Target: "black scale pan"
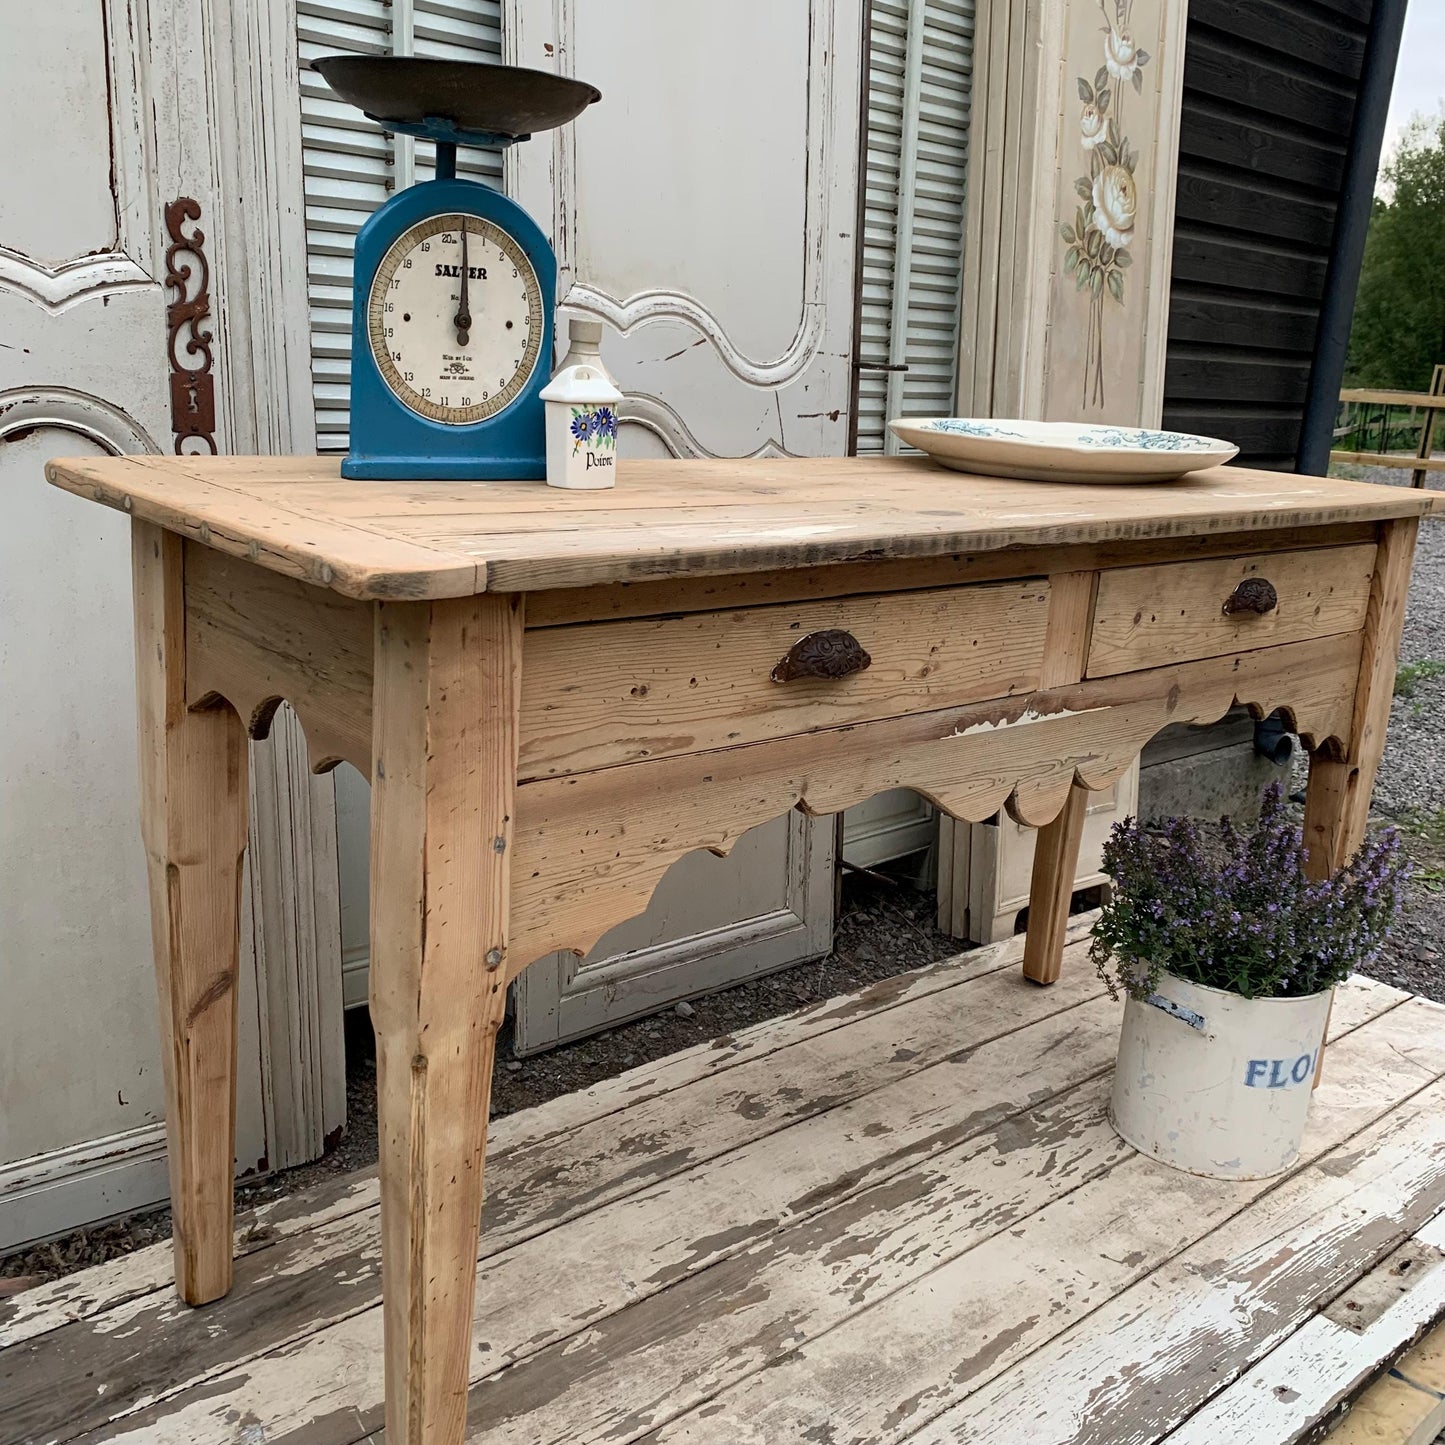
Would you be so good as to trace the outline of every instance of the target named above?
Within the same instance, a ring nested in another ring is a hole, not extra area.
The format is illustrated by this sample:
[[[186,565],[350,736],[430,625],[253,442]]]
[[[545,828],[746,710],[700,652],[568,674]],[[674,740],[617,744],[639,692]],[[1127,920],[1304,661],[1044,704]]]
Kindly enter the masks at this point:
[[[315,59],[311,64],[335,93],[386,128],[436,140],[472,144],[507,144],[568,123],[600,97],[600,91],[588,83],[535,69],[475,62],[411,57],[338,55]]]

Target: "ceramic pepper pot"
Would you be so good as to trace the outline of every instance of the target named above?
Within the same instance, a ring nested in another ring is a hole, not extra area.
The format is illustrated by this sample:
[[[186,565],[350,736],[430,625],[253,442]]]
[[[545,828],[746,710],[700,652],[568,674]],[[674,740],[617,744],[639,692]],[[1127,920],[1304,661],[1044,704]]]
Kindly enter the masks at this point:
[[[602,324],[575,319],[569,320],[569,351],[541,395],[545,408],[547,485],[567,489],[600,489],[615,486],[618,418],[622,394],[602,365],[599,350]]]

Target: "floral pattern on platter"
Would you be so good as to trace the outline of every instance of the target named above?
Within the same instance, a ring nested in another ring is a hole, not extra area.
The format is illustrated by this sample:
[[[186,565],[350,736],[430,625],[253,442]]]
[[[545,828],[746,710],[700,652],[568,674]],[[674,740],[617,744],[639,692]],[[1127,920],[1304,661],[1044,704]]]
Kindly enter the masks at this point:
[[[1123,111],[1126,85],[1137,94],[1143,92],[1143,69],[1153,57],[1136,43],[1131,29],[1134,0],[1099,0],[1103,18],[1103,61],[1092,79],[1078,76],[1080,142],[1088,159],[1089,173],[1074,182],[1080,202],[1072,222],[1061,222],[1059,230],[1065,246],[1064,271],[1089,296],[1082,406],[1104,407],[1103,337],[1105,325],[1105,291],[1120,306],[1125,302],[1125,274],[1133,262],[1129,248],[1134,240],[1139,201],[1135,172],[1140,158],[1124,130]]]
[[[923,429],[950,434],[985,438],[1008,437],[1023,437],[1021,432],[1000,426],[990,421],[961,418],[947,418],[920,424]]]
[[[1168,451],[1192,450],[1208,442],[1205,438],[1190,434],[1139,428],[1090,428],[1079,433],[1077,440],[1079,445],[1095,447],[1123,448]]]
[[[597,450],[615,449],[618,423],[614,407],[604,405],[593,408],[572,406],[572,418],[569,429],[573,439],[573,454],[577,453],[585,444]]]

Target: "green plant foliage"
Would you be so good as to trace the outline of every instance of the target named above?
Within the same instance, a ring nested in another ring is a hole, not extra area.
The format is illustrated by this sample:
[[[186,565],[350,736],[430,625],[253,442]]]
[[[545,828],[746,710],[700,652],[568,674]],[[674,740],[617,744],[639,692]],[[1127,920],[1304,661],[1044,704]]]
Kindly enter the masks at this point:
[[[1395,154],[1382,171],[1383,194],[1375,198],[1356,303],[1346,374],[1346,385],[1421,391],[1428,389],[1434,364],[1445,360],[1445,116],[1415,121],[1407,130]]]
[[[1445,662],[1428,658],[1414,663],[1403,665],[1398,669],[1393,691],[1395,696],[1407,699],[1413,699],[1417,693],[1421,682],[1445,677]]]

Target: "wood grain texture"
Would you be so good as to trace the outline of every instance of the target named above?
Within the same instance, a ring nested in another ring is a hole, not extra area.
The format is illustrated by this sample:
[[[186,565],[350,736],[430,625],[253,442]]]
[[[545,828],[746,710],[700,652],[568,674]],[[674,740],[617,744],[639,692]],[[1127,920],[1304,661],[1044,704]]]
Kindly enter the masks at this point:
[[[766,571],[888,558],[905,559],[1033,546],[1140,541],[1423,516],[1435,503],[1423,493],[1322,478],[1220,468],[1157,487],[1031,485],[949,472],[917,458],[867,458],[629,461],[620,469],[617,487],[586,503],[535,483],[485,483],[466,488],[383,482],[345,483],[327,459],[150,457],[56,460],[47,465],[47,477],[57,485],[275,570],[360,598],[420,598],[576,587],[622,581]]]
[[[1315,546],[1342,546],[1375,541],[1376,527],[1370,523],[1345,523],[1319,527],[1278,529],[1266,532],[1209,534],[1151,540],[1009,548],[995,552],[976,552],[894,560],[882,559],[780,571],[604,584],[532,594],[528,599],[528,629],[584,622],[814,600],[858,594],[947,586],[1223,556]]]
[[[241,881],[247,834],[247,738],[238,716],[227,706],[198,711],[187,709],[183,547],[179,537],[138,521],[132,527],[142,830],[148,866],[152,927],[166,1093],[167,1132],[176,1288],[187,1303],[197,1306],[224,1295],[231,1286]]]
[[[495,1040],[504,1012],[522,633],[519,599],[502,597],[419,604],[385,604],[376,610],[370,1004],[377,1046],[388,1439],[407,1445],[454,1445],[462,1436],[483,1168]]]
[[[966,588],[905,592],[814,603],[545,629],[530,636],[523,684],[521,776],[526,779],[716,748],[1031,691],[1039,685],[1049,604],[1048,583],[1035,580]],[[773,681],[772,669],[801,637],[830,628],[850,631],[872,658],[869,667],[848,677]]]
[[[1045,655],[1040,685],[1047,688],[1075,683],[1083,679],[1094,615],[1095,602],[1100,580],[1098,573],[1086,570],[1056,573],[1050,577],[1050,607]]]
[[[1348,739],[1342,754],[1312,755],[1304,824],[1311,875],[1325,878],[1346,864],[1364,838],[1374,783],[1385,741],[1409,588],[1410,571],[1418,532],[1418,519],[1403,519],[1382,529],[1365,617],[1362,662],[1354,694]]]
[[[252,737],[266,737],[277,701],[289,702],[302,721],[312,770],[319,771],[345,759],[367,776],[371,770],[374,606],[247,563],[198,543],[186,541],[187,698],[193,704],[216,697],[226,698],[243,718]]]
[[[1111,785],[1153,735],[1169,723],[1215,721],[1238,699],[1264,714],[1283,706],[1303,734],[1319,744],[1348,730],[1360,653],[1360,635],[1328,638],[1033,693],[1020,698],[883,720],[697,754],[651,760],[593,772],[525,783],[519,788],[513,907],[514,968],[559,948],[585,952],[609,927],[642,911],[668,865],[700,846],[724,853],[745,830],[800,805],[815,814],[832,813],[893,787],[912,787],[952,816],[980,821],[1006,805],[1018,822],[1039,825],[1057,816],[1075,780],[1094,791]]]
[[[1052,984],[1059,978],[1067,923],[1090,794],[1088,789],[1077,785],[1072,787],[1058,816],[1039,829],[1033,865],[1023,972],[1025,977],[1038,984]]]
[[[1302,551],[1163,566],[1118,569],[1101,577],[1088,659],[1088,676],[1097,677],[1258,647],[1359,630],[1363,624],[1375,565],[1375,546],[1363,545],[1347,548]],[[1222,606],[1245,579],[1265,579],[1277,589],[1278,605],[1266,615],[1226,614]]]
[[[371,605],[252,564],[196,542],[187,541],[188,647],[187,696],[191,704],[222,696],[233,704],[254,737],[266,736],[276,703],[288,700],[303,720],[312,767],[320,770],[342,758],[370,774],[373,623]],[[548,697],[538,678],[550,659],[579,653],[594,670],[598,659],[587,655],[586,639],[611,640],[627,633],[575,631],[576,622],[644,617],[651,610],[646,630],[683,633],[680,613],[713,612],[719,603],[761,607],[758,619],[779,618],[785,601],[814,605],[807,617],[843,617],[822,607],[828,596],[867,584],[886,590],[875,597],[850,601],[902,618],[931,591],[936,618],[954,607],[971,626],[983,599],[964,596],[952,602],[924,582],[964,585],[1008,575],[1035,579],[1057,568],[1049,627],[1088,625],[1071,612],[1069,584],[1092,586],[1090,567],[1116,567],[1126,560],[1174,555],[1183,563],[1242,546],[1266,547],[1273,538],[1235,536],[1159,543],[1035,549],[903,563],[875,563],[711,579],[691,579],[537,594],[529,599],[527,625],[568,630],[568,645],[537,637],[530,648],[522,752],[531,772],[546,748],[550,714],[579,708],[575,676],[566,676],[561,697]],[[1373,536],[1373,527],[1348,526],[1321,531],[1343,547]],[[1045,680],[1069,681],[1076,635],[1062,672],[1056,655]],[[916,678],[913,686],[926,699],[938,679]],[[619,708],[640,709],[629,687]],[[1301,541],[1311,533],[1285,532],[1278,541]],[[995,657],[983,674],[997,676],[1001,665]],[[895,591],[921,600],[886,600]],[[975,640],[986,649],[993,641],[986,633]],[[932,667],[931,659],[920,659],[917,671]]]

